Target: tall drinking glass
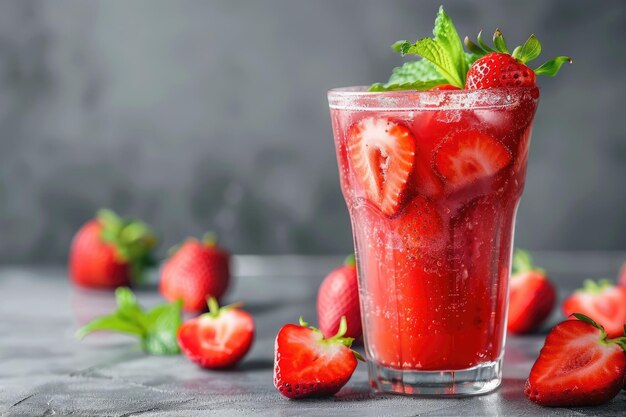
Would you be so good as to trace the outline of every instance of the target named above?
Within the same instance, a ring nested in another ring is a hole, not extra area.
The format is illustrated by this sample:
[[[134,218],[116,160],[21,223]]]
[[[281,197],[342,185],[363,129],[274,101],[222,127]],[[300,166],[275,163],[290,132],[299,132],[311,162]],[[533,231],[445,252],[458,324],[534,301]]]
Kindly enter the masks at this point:
[[[507,294],[515,216],[524,185],[531,130],[539,95],[537,87],[422,92],[416,91],[369,93],[363,86],[330,90],[328,95],[342,191],[350,214],[357,262],[365,347],[371,386],[375,391],[419,395],[468,395],[488,392],[500,385],[508,300]]]

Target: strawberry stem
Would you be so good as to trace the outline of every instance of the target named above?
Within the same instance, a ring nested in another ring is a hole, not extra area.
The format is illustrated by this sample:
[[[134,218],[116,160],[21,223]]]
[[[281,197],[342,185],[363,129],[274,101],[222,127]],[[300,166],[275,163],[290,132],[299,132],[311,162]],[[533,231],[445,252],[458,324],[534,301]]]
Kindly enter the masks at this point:
[[[356,265],[356,261],[355,256],[353,253],[345,258],[344,263],[345,266],[355,267]]]
[[[207,303],[209,310],[209,315],[212,317],[216,318],[219,316],[220,310],[219,304],[217,299],[214,297],[209,297],[207,301]]]

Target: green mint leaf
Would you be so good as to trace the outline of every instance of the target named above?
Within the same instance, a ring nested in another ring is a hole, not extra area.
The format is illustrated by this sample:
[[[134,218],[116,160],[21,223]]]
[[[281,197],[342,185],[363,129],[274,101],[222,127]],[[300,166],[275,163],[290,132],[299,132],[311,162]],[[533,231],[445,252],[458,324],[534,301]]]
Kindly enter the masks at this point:
[[[516,55],[517,47],[513,54],[514,57],[518,59],[523,63],[525,63],[535,59],[540,55],[542,49],[541,45],[539,41],[533,33],[526,41],[519,51],[517,57]]]
[[[123,316],[116,312],[110,315],[103,316],[95,319],[78,330],[76,334],[77,338],[81,339],[93,332],[98,331],[106,331],[122,333],[143,337],[145,333],[144,329],[135,323],[129,321]]]
[[[391,46],[393,50],[401,54],[401,56],[405,56],[408,52],[408,49],[413,45],[409,42],[405,40],[399,40],[401,41],[397,41]]]
[[[127,288],[119,288],[116,292],[118,307],[112,314],[97,318],[77,331],[77,337],[82,338],[95,331],[111,331],[134,335],[140,338],[142,348],[148,353],[158,355],[179,353],[176,335],[179,328],[182,323],[182,302],[168,303],[159,305],[146,312],[137,302],[135,295]]]
[[[500,30],[501,29],[496,29],[496,30],[493,37],[493,41],[494,45],[499,52],[509,54],[509,51],[504,38]]]
[[[548,61],[537,68],[534,71],[536,75],[543,75],[553,77],[559,72],[563,64],[567,62],[571,64],[572,62],[571,58],[564,56],[560,56]]]
[[[421,60],[405,62],[402,66],[394,68],[387,84],[403,84],[418,81],[427,81],[441,79],[442,77],[438,72],[435,66],[430,62],[424,59]]]
[[[181,314],[182,304],[181,300],[173,303],[159,305],[155,307],[146,314],[146,324],[147,334],[143,341],[142,346],[148,353],[155,354],[176,354],[180,352],[179,346],[177,340],[177,332],[182,322],[182,318]]]
[[[434,40],[430,38],[424,38],[416,41],[416,43],[409,47],[407,53],[419,55],[434,64],[440,74],[451,84],[460,88],[464,88],[464,80],[459,71],[459,67],[458,63],[454,62],[446,49]]]
[[[380,83],[376,83],[371,86],[368,91],[373,92],[387,92],[391,91],[412,90],[416,90],[425,91],[430,89],[439,85],[446,84],[446,79],[436,79],[438,80],[420,81],[416,81],[398,84],[399,83],[391,83],[384,84]]]
[[[445,12],[442,5],[440,7],[435,22],[433,33],[435,42],[439,44],[447,53],[451,62],[456,64],[459,77],[463,80],[463,84],[459,86],[463,88],[465,75],[468,69],[464,58],[463,44],[453,23],[449,16]]]

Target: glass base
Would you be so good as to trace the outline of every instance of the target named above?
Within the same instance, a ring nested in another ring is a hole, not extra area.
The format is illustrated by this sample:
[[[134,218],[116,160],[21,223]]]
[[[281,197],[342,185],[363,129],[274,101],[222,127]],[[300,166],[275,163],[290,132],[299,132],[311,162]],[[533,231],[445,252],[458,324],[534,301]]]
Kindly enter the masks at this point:
[[[448,397],[460,397],[484,394],[492,391],[500,385],[502,378],[502,358],[496,361],[484,363],[468,369],[449,371],[424,371],[402,370],[384,367],[368,361],[369,382],[375,393],[386,393],[419,396]]]

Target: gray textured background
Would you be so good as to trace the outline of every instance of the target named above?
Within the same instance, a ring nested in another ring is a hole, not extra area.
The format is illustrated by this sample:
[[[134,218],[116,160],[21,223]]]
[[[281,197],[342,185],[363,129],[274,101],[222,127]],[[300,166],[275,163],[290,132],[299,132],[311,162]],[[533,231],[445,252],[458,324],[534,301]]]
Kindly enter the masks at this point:
[[[14,1],[0,2],[0,262],[62,262],[73,231],[101,205],[143,218],[158,228],[165,248],[186,236],[213,229],[221,233],[223,242],[238,253],[337,253],[351,250],[349,221],[339,189],[325,92],[328,88],[382,81],[401,60],[388,47],[397,39],[422,37],[430,32],[439,1],[132,1]],[[482,1],[444,2],[462,36],[501,26],[510,43],[520,43],[532,31],[544,42],[544,58],[569,53],[576,61],[556,78],[541,80],[543,97],[536,123],[526,191],[518,216],[517,243],[532,249],[626,249],[626,140],[624,135],[626,3],[622,1]]]

